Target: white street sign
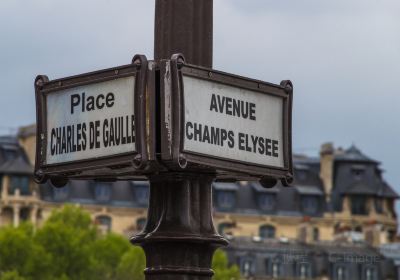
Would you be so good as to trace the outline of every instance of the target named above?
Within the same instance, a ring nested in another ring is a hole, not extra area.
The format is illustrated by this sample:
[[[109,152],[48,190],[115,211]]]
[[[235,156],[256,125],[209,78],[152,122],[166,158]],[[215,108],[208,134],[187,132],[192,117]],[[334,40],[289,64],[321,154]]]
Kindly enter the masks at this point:
[[[107,81],[94,83],[53,92],[46,97],[47,120],[47,130],[46,165],[57,164],[117,155],[135,151],[135,131],[134,98],[135,76],[130,76]]]
[[[284,143],[283,139],[284,111],[283,98],[259,92],[222,84],[217,82],[187,76],[183,76],[184,108],[184,140],[183,147],[184,151],[216,158],[230,160],[257,165],[284,168]]]

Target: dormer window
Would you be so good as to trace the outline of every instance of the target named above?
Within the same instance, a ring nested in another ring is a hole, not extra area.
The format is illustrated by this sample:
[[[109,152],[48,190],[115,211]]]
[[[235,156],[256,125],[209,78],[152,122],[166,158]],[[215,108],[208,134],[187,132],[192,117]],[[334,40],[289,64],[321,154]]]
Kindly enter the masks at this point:
[[[143,184],[137,185],[135,183],[134,193],[136,201],[139,205],[146,205],[148,204],[149,194],[149,188],[147,185]]]
[[[365,173],[365,166],[359,165],[353,165],[351,169],[351,171],[353,178],[357,180],[361,180]]]
[[[276,203],[276,195],[272,193],[259,193],[261,194],[257,194],[257,196],[258,204],[261,210],[266,211],[272,211],[275,209]]]
[[[229,191],[221,191],[217,193],[217,201],[218,207],[222,210],[231,210],[234,208],[236,201],[235,192]]]
[[[97,201],[102,202],[106,202],[110,200],[111,194],[111,187],[110,183],[102,182],[97,182],[95,188],[95,197]]]
[[[317,196],[303,196],[302,199],[302,207],[304,214],[309,215],[315,215],[318,213],[319,207],[319,201]]]

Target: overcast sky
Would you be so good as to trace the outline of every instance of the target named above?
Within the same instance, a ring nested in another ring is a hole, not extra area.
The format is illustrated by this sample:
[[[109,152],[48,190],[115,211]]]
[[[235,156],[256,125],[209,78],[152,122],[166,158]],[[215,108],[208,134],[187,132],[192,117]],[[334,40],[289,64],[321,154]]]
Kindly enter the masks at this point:
[[[293,124],[294,128],[293,144],[295,152],[317,155],[320,144],[331,140],[336,146],[349,147],[353,142],[368,155],[382,162],[386,171],[385,177],[400,193],[400,173],[398,169],[400,137],[400,92],[398,83],[400,76],[400,0],[336,0],[332,1],[310,0],[214,0],[214,68],[275,83],[285,79],[292,79],[295,88]],[[36,74],[46,74],[52,79],[129,63],[134,54],[140,53],[153,58],[154,0],[36,0],[0,0],[0,134],[5,134],[18,127],[35,122],[35,108],[33,82]]]

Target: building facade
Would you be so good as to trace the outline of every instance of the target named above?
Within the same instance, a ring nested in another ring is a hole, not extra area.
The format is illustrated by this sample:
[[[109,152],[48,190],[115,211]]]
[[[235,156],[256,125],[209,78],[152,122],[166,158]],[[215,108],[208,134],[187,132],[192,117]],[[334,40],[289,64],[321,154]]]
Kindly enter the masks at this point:
[[[383,178],[379,162],[369,158],[354,146],[346,150],[334,148],[332,144],[324,144],[321,148],[320,157],[294,156],[295,180],[292,187],[276,186],[270,189],[263,188],[257,182],[213,183],[214,222],[219,231],[231,240],[231,245],[227,250],[230,260],[240,266],[243,275],[257,279],[275,279],[282,278],[317,279],[325,276],[329,279],[390,279],[390,273],[383,273],[391,266],[376,248],[395,241],[397,230],[397,218],[395,210],[395,201],[399,197]],[[103,232],[111,231],[130,236],[140,231],[145,226],[149,193],[147,182],[121,182],[71,181],[63,188],[55,188],[49,183],[42,185],[35,184],[32,177],[35,152],[35,126],[30,126],[21,129],[17,137],[0,137],[0,225],[18,225],[23,221],[29,221],[39,227],[54,209],[66,203],[79,205],[90,213],[94,221]],[[360,252],[354,256],[357,260],[363,257],[381,260],[372,264],[348,261],[350,257],[346,252]],[[307,257],[307,262],[301,263],[296,259],[301,254]],[[349,257],[345,260],[331,257],[338,255]],[[292,262],[285,261],[288,257],[296,258]],[[295,247],[297,253],[291,254]]]

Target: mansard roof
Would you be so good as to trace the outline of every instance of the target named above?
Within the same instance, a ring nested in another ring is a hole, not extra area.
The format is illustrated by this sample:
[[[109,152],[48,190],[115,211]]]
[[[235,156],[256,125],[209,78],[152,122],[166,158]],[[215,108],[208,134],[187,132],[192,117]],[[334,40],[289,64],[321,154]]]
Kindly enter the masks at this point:
[[[23,150],[20,146],[16,137],[12,136],[0,136],[0,174],[25,175],[33,175],[33,166],[29,162]]]
[[[374,160],[362,153],[360,149],[353,144],[353,145],[342,153],[340,153],[335,156],[335,160],[340,161],[346,161],[361,162],[368,163],[366,162],[373,163],[378,163],[378,161]]]

